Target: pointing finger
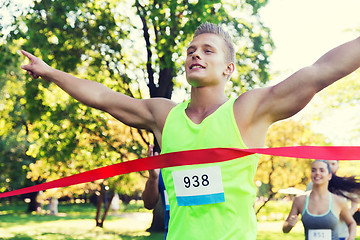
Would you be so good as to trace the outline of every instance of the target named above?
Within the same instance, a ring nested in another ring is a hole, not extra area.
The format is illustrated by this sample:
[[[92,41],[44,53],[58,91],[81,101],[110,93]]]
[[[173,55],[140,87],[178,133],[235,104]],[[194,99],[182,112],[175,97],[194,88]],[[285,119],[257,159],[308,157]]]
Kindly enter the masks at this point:
[[[24,50],[21,50],[21,53],[25,56],[31,60],[34,58],[35,58],[35,56],[28,52]]]

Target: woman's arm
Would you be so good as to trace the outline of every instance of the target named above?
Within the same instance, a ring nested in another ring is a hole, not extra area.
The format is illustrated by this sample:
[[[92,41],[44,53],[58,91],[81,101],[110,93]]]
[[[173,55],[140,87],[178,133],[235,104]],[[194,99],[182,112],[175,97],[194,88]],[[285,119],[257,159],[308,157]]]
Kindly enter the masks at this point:
[[[356,235],[356,223],[350,212],[350,210],[347,205],[345,198],[342,198],[338,197],[340,198],[338,202],[339,202],[340,208],[340,219],[341,219],[347,224],[349,232],[349,237],[346,239],[349,240],[354,240]]]
[[[300,213],[299,208],[300,202],[301,202],[299,197],[296,197],[293,202],[291,210],[288,216],[283,225],[283,227],[282,229],[284,233],[289,233],[291,230],[296,224],[298,220],[298,214]]]

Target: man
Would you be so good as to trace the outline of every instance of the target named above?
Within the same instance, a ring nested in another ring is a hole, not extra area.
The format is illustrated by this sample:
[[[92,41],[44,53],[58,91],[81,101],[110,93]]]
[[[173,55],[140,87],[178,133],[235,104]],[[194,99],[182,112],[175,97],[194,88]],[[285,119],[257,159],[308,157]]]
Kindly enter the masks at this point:
[[[24,51],[23,54],[30,59],[31,63],[21,67],[36,78],[40,76],[45,80],[53,82],[73,97],[86,105],[105,111],[129,126],[151,130],[160,144],[163,153],[195,149],[218,147],[229,147],[244,148],[263,147],[268,127],[275,122],[292,116],[304,108],[316,93],[360,67],[360,37],[328,52],[313,64],[300,70],[275,86],[256,89],[244,93],[235,99],[228,99],[224,92],[224,86],[235,70],[234,59],[234,47],[229,35],[216,25],[207,23],[198,27],[187,51],[185,66],[187,80],[191,86],[191,100],[178,105],[169,100],[160,98],[146,99],[135,99],[113,91],[99,83],[78,78],[50,67],[40,59]],[[169,225],[168,239],[256,239],[256,220],[253,207],[256,191],[253,180],[258,160],[258,155],[251,155],[240,159],[236,159],[222,163],[179,167],[162,169],[165,186],[169,197],[171,213]]]
[[[160,169],[150,169],[149,172],[149,177],[146,182],[145,187],[142,193],[142,198],[144,203],[144,207],[149,210],[154,209],[159,200],[159,194],[160,196],[162,205],[164,209],[164,239],[166,239],[168,230],[168,224],[170,216],[170,207],[168,202],[168,198],[162,177]],[[158,155],[158,153],[154,151],[154,146],[149,144],[147,155],[149,157]]]

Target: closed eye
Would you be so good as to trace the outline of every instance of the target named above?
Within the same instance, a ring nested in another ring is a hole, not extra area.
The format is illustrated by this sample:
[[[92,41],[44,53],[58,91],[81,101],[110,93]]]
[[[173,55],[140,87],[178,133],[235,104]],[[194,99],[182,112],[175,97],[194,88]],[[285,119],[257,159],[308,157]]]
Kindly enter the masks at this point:
[[[196,49],[196,47],[194,46],[190,46],[187,50],[187,55],[190,55],[194,53]]]

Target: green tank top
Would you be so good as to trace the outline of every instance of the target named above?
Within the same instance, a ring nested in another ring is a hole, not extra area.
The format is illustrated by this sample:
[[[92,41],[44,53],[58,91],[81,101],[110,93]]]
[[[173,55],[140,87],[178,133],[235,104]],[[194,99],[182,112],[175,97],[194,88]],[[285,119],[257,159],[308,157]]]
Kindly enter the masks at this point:
[[[162,175],[169,198],[170,208],[170,219],[167,239],[196,239],[219,240],[223,239],[250,240],[256,240],[256,219],[253,207],[256,194],[256,188],[253,181],[260,155],[250,155],[250,156],[219,163],[172,167],[162,169]],[[189,101],[179,104],[170,111],[165,123],[162,135],[162,153],[166,153],[179,151],[220,147],[235,148],[247,148],[243,142],[234,117],[233,106],[235,99],[230,99],[199,124],[193,123],[185,113]]]

